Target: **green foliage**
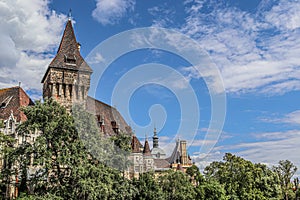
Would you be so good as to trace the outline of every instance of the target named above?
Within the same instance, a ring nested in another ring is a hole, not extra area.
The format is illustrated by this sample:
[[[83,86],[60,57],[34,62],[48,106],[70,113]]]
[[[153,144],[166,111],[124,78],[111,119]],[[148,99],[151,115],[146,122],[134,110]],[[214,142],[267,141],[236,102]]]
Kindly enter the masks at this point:
[[[161,187],[164,192],[164,199],[173,200],[184,200],[195,199],[196,193],[194,187],[190,181],[190,179],[188,175],[183,173],[179,171],[175,171],[169,170],[167,173],[162,176],[159,177],[158,180]]]
[[[155,178],[154,174],[150,172],[139,175],[141,176],[138,178],[140,179],[135,179],[133,180],[133,184],[137,190],[138,192],[134,198],[134,200],[150,200],[154,199],[159,200],[163,200],[164,198],[163,190]]]
[[[204,200],[214,200],[216,199],[221,200],[225,200],[230,199],[226,196],[226,192],[223,185],[222,185],[218,182],[214,180],[211,180],[204,182],[196,188],[197,194],[197,198],[195,199]]]
[[[41,196],[31,195],[21,194],[19,198],[16,199],[21,200],[63,200],[63,198],[52,194],[48,194]]]
[[[232,200],[237,199],[280,199],[281,190],[279,185],[279,181],[275,173],[274,173],[263,164],[254,164],[237,156],[227,153],[224,157],[224,162],[212,162],[209,166],[205,168],[205,175],[208,180],[215,180],[224,186],[226,191],[226,195]]]
[[[287,160],[281,160],[278,165],[273,167],[273,171],[278,175],[281,185],[282,193],[283,196],[285,200],[289,199],[294,198],[294,194],[292,192],[292,186],[291,179],[297,170],[297,168],[291,161]]]
[[[5,126],[4,125],[4,121],[2,120],[0,120],[0,128],[4,128]]]
[[[106,165],[109,160],[108,156],[113,154],[104,154],[106,160],[98,160],[99,152],[99,143],[97,143],[97,139],[105,138],[99,135],[93,119],[89,113],[83,112],[77,113],[80,120],[74,121],[72,116],[68,114],[64,108],[54,101],[50,99],[43,103],[37,102],[35,106],[25,108],[24,112],[29,119],[18,127],[18,133],[22,136],[26,136],[35,133],[41,134],[36,139],[34,143],[26,142],[16,149],[15,152],[19,159],[21,175],[21,183],[19,187],[19,191],[38,196],[47,196],[60,197],[64,199],[131,199],[136,192],[129,180],[125,180],[121,175],[119,171],[109,167]],[[32,166],[30,160],[32,155],[35,155],[35,163],[41,163],[41,165]],[[115,148],[104,148],[110,153]],[[27,198],[37,198],[34,195]],[[29,177],[27,176],[28,172],[32,172]],[[103,139],[104,142],[113,142]]]
[[[37,102],[35,106],[23,108],[28,120],[20,125],[17,129],[19,136],[26,138],[39,134],[34,142],[28,140],[15,148],[15,139],[0,133],[1,154],[3,158],[10,161],[8,166],[1,170],[0,181],[2,188],[8,184],[11,177],[18,173],[20,180],[17,186],[22,195],[17,199],[26,200],[38,200],[85,199],[94,200],[99,199],[104,200],[117,199],[149,200],[153,199],[164,200],[181,200],[190,199],[204,200],[267,199],[281,199],[283,194],[291,198],[298,190],[292,191],[290,180],[297,168],[288,161],[280,161],[273,171],[261,164],[256,164],[231,154],[225,154],[223,162],[213,162],[205,170],[205,178],[195,165],[187,169],[186,173],[169,170],[156,177],[152,172],[141,174],[139,179],[127,180],[122,174],[129,164],[128,157],[131,149],[130,142],[130,137],[122,133],[109,138],[101,135],[93,114],[87,113],[81,106],[75,106],[72,111],[72,116],[56,102],[50,99],[43,103]],[[13,163],[19,165],[19,172],[12,168]]]
[[[200,173],[199,169],[196,165],[192,165],[192,166],[188,168],[186,172],[190,177],[192,183],[197,186],[205,182],[205,180],[201,173]]]
[[[2,162],[2,165],[0,169],[0,184],[1,194],[5,194],[6,190],[6,186],[9,185],[13,184],[11,181],[10,177],[14,175],[15,175],[16,170],[11,170],[13,164],[14,156],[13,151],[14,153],[14,146],[16,142],[14,138],[8,135],[6,135],[1,132],[0,133],[0,162]]]

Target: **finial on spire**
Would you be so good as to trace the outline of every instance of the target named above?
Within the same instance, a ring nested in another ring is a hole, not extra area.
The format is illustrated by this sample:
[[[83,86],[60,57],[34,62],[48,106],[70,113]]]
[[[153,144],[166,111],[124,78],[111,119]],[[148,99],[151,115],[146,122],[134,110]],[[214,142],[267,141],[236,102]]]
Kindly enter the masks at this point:
[[[154,129],[154,136],[157,136],[157,131],[155,126]]]
[[[70,7],[68,15],[68,20],[71,21],[72,19],[72,9]]]

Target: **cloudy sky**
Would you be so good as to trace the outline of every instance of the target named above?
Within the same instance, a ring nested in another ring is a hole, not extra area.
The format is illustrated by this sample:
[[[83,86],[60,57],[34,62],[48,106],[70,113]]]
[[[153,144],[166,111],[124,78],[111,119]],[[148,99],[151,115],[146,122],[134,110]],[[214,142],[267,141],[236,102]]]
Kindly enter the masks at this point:
[[[136,28],[151,27],[151,31],[161,34],[165,30],[164,37],[145,37],[144,33],[133,31],[137,35],[130,40],[136,48],[116,58],[99,77],[93,76],[93,82],[97,83],[96,92],[90,94],[103,101],[117,107],[143,142],[146,134],[150,137],[154,126],[158,128],[162,146],[167,151],[171,149],[175,138],[186,138],[190,146],[189,151],[195,162],[200,166],[221,158],[225,152],[232,152],[254,162],[260,162],[272,165],[283,159],[291,159],[300,169],[300,38],[300,2],[296,0],[223,0],[219,1],[209,0],[161,1],[133,0],[33,0],[29,1],[13,0],[0,0],[0,88],[14,86],[21,82],[24,89],[35,99],[41,98],[41,79],[47,67],[57,50],[70,9],[77,39],[82,44],[82,57],[88,57],[89,64],[97,71],[98,63],[104,62],[108,59],[97,47],[107,40],[115,54],[127,44],[113,42],[110,38],[119,34]],[[180,53],[190,51],[207,55],[196,65]],[[214,113],[225,113],[224,125],[214,129],[209,125],[214,121]],[[221,94],[226,96],[226,111],[215,105],[212,98]],[[204,151],[201,147],[210,144],[215,148]],[[141,49],[141,40],[143,44],[150,44],[151,48]],[[163,48],[163,44],[177,50],[168,53],[169,48]],[[198,48],[191,46],[189,41],[197,42]],[[125,93],[129,87],[132,93]],[[114,94],[119,101],[113,100]],[[114,90],[119,91],[116,96]]]

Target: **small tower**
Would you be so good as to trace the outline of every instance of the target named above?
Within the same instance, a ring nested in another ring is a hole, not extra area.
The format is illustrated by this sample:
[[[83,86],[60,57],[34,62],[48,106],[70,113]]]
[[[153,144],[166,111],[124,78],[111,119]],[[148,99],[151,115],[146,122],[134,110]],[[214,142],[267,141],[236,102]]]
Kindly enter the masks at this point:
[[[57,53],[55,57],[49,65],[47,70],[42,80],[43,86],[43,99],[52,98],[65,107],[68,111],[72,111],[71,110],[73,103],[85,103],[90,85],[90,78],[92,70],[84,60],[80,53],[80,45],[77,41],[74,32],[72,24],[70,17],[67,22]]]
[[[181,140],[180,143],[181,160],[181,162],[183,165],[187,165],[188,163],[188,157],[186,145],[186,141],[185,140]]]
[[[159,139],[157,135],[157,131],[155,127],[154,130],[153,134],[154,132],[152,139],[153,137],[153,147],[151,151],[151,153],[153,157],[153,158],[158,159],[164,159],[166,156],[166,154],[163,149],[159,148]]]
[[[159,146],[158,140],[159,140],[158,136],[157,135],[157,131],[155,126],[154,130],[153,141],[153,148],[158,148]]]
[[[146,136],[143,152],[144,169],[145,172],[150,171],[154,169],[154,161],[152,156],[151,153],[149,145],[147,136]]]
[[[129,168],[129,178],[139,178],[139,174],[144,172],[143,153],[141,150],[140,146],[141,146],[139,141],[135,135],[132,136],[131,145],[131,152],[130,159],[132,164]]]

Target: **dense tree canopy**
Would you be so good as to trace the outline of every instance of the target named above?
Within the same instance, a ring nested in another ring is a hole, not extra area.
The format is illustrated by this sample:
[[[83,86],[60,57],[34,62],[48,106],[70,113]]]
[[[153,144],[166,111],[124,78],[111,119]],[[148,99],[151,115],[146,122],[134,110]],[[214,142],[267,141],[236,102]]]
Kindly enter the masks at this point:
[[[207,179],[209,180],[213,179],[224,185],[226,193],[230,199],[234,200],[235,199],[281,199],[281,192],[280,183],[277,175],[265,165],[261,164],[254,164],[251,162],[237,156],[227,153],[224,157],[224,162],[212,162],[209,166],[205,168],[205,174]]]
[[[299,189],[297,179],[291,184],[291,179],[297,168],[289,161],[281,161],[271,171],[266,165],[253,163],[242,158],[228,153],[224,156],[224,160],[212,162],[205,170],[203,176],[195,165],[187,169],[186,173],[170,170],[155,174],[151,172],[141,174],[139,179],[129,180],[124,177],[124,171],[130,163],[127,159],[130,149],[130,137],[124,134],[120,134],[112,137],[107,137],[101,134],[91,114],[85,112],[82,107],[74,107],[72,116],[62,107],[51,99],[43,103],[37,102],[35,106],[25,108],[24,112],[29,119],[17,128],[19,136],[25,139],[33,136],[35,140],[26,140],[16,148],[14,147],[16,140],[9,136],[0,133],[1,154],[4,159],[8,160],[6,167],[1,169],[0,180],[2,196],[7,184],[16,184],[20,194],[19,199],[26,200],[38,200],[87,199],[92,200],[101,199],[119,199],[148,200],[152,199],[165,200],[182,200],[186,199],[209,200],[266,199],[281,199],[289,197],[294,198]],[[18,175],[20,181],[16,183],[10,182],[10,177]],[[17,172],[13,166],[19,166]]]
[[[282,194],[285,200],[292,199],[294,195],[291,190],[292,186],[291,179],[297,170],[297,168],[291,161],[287,160],[281,160],[278,165],[273,167],[273,171],[278,175],[281,185],[281,187],[283,194]],[[298,183],[295,187],[299,186],[299,183]]]

